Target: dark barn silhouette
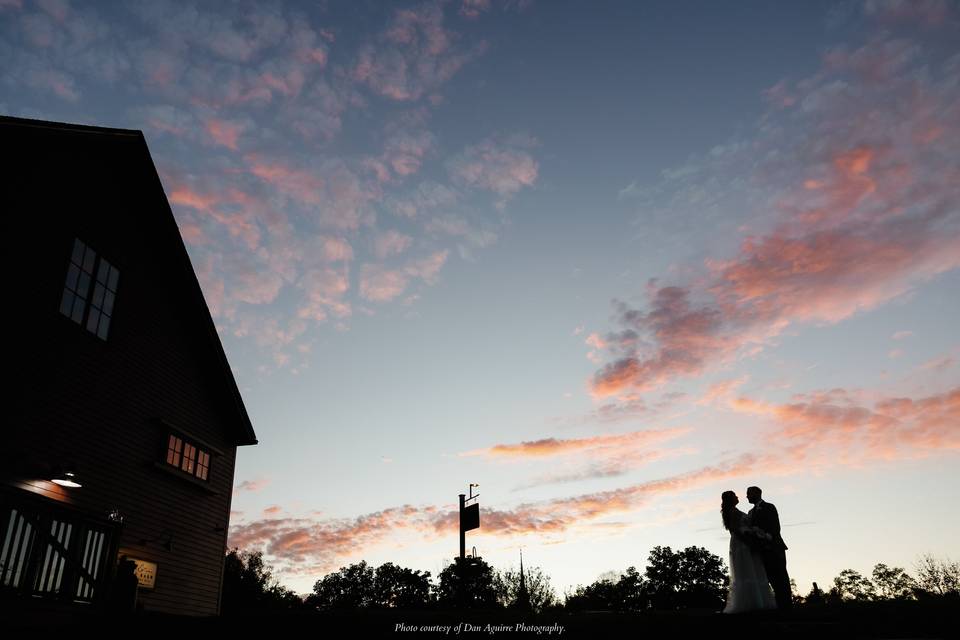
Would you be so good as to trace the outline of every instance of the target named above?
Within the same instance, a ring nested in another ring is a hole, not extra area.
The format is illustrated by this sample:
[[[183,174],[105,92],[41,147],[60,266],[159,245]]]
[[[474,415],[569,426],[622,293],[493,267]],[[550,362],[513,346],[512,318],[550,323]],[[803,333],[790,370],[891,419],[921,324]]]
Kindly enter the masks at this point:
[[[117,608],[200,615],[218,613],[237,446],[256,444],[257,440],[142,132],[0,117],[0,144],[4,240],[7,269],[5,315],[7,351],[0,498],[0,597],[4,608],[42,610]],[[138,593],[131,593],[129,560],[137,562]]]

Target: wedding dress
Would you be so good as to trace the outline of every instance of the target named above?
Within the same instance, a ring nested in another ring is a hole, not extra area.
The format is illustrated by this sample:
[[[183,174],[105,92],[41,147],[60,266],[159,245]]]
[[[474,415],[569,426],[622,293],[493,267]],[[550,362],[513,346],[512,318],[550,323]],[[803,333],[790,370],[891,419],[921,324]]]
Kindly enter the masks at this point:
[[[766,574],[761,553],[747,545],[742,533],[751,526],[749,516],[738,510],[734,510],[729,549],[730,584],[726,604],[723,613],[735,613],[776,608],[776,600]]]

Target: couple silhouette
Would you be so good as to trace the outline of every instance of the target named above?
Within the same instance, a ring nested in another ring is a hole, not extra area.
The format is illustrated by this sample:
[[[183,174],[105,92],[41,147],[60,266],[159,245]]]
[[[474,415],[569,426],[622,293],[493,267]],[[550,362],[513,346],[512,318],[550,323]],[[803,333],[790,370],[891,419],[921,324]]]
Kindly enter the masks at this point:
[[[738,509],[739,499],[734,491],[725,491],[722,495],[721,513],[724,527],[730,532],[729,563],[730,569],[730,584],[724,613],[737,613],[773,609],[785,610],[790,608],[792,600],[790,582],[786,567],[786,545],[781,537],[779,516],[775,506],[763,500],[761,488],[750,486],[746,493],[747,499],[753,506],[746,514]]]

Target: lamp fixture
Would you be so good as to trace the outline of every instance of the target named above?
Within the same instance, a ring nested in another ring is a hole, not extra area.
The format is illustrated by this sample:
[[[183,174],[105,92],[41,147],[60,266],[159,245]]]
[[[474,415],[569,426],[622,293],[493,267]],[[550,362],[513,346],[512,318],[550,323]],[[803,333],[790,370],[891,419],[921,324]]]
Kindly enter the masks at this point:
[[[74,472],[68,471],[64,471],[51,479],[52,482],[60,486],[70,488],[80,488],[82,485]]]

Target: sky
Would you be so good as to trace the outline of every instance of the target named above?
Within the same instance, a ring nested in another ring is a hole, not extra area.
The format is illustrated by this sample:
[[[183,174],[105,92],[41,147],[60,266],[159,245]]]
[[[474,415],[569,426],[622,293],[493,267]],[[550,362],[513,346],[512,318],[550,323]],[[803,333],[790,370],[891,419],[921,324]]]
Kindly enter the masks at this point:
[[[757,484],[780,512],[789,571],[803,594],[849,567],[867,573],[879,562],[909,570],[922,553],[960,560],[960,473],[960,367],[960,4],[941,0],[785,3],[496,1],[376,2],[68,2],[64,0],[0,0],[0,114],[143,130],[260,442],[238,450],[229,544],[263,552],[283,584],[303,594],[324,574],[358,561],[391,562],[436,574],[458,554],[457,495],[478,483],[482,528],[467,534],[467,546],[495,567],[540,566],[560,594],[610,571],[644,567],[650,548],[702,546],[726,559],[729,539],[720,522],[720,493]]]

